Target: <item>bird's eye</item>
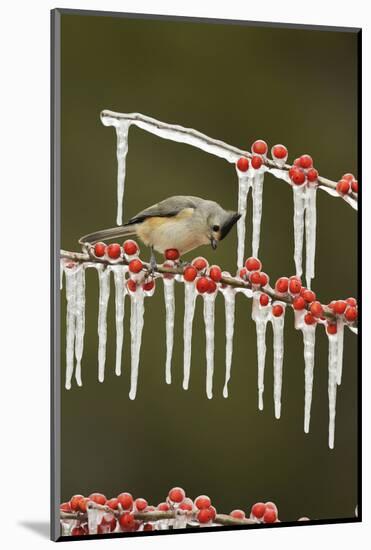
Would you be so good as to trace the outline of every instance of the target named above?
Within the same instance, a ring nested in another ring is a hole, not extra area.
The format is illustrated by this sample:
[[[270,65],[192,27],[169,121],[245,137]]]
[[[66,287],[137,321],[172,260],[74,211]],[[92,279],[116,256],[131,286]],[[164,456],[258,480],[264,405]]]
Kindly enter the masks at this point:
[[[213,229],[214,232],[216,232],[220,230],[220,226],[218,225],[214,225],[212,229]]]

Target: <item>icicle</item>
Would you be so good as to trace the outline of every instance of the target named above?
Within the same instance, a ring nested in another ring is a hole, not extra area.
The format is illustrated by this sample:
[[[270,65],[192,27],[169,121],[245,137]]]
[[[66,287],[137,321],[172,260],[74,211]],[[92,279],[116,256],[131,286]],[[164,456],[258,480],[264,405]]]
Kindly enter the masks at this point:
[[[260,292],[254,293],[252,311],[252,318],[256,324],[257,342],[258,370],[258,404],[259,410],[263,410],[264,377],[266,349],[266,327],[271,314],[271,306],[266,306],[264,307],[260,306]]]
[[[99,340],[98,347],[98,380],[102,383],[104,380],[106,353],[107,331],[107,311],[110,292],[110,277],[111,267],[109,266],[105,267],[102,265],[97,266],[99,281],[99,302],[98,325],[98,336]]]
[[[258,257],[260,237],[260,229],[262,213],[263,184],[264,182],[264,172],[260,171],[261,172],[256,173],[253,179],[252,186],[253,212],[253,226],[252,249],[252,254],[254,257]]]
[[[275,415],[276,419],[279,419],[281,415],[281,404],[282,382],[283,361],[284,353],[284,313],[279,317],[272,316],[271,319],[273,331],[273,349],[274,359],[273,357],[274,365],[274,399]],[[285,312],[285,303],[279,302],[282,307]]]
[[[337,384],[340,385],[342,380],[343,360],[344,333],[344,323],[342,319],[338,317],[337,322],[337,329],[338,351],[337,374]]]
[[[63,281],[64,265],[64,261],[62,258],[60,261],[60,290],[64,289],[63,288]]]
[[[166,382],[167,384],[171,384],[171,365],[173,349],[174,329],[175,306],[174,285],[175,283],[174,278],[167,278],[163,277],[164,293],[165,304],[166,318],[166,366],[165,370]]]
[[[130,321],[131,341],[131,383],[129,397],[133,401],[136,396],[139,364],[142,335],[144,320],[144,294],[142,288],[138,287],[136,291],[130,294],[131,302],[131,317]]]
[[[303,334],[304,352],[305,372],[304,370],[305,380],[305,394],[304,417],[304,432],[309,433],[313,384],[314,362],[315,358],[315,338],[316,324],[312,325],[308,325],[303,322],[301,328]]]
[[[125,282],[125,274],[128,270],[127,266],[121,265],[114,265],[112,268],[114,274],[115,288],[115,305],[116,327],[116,355],[115,372],[117,376],[121,375],[122,352],[124,333],[124,317],[125,297],[127,292]]]
[[[184,330],[183,334],[184,342],[184,366],[183,387],[186,391],[189,386],[190,371],[191,363],[191,356],[192,334],[193,321],[195,310],[195,305],[197,294],[194,283],[185,281],[184,284],[185,295],[184,308]]]
[[[251,177],[246,175],[246,173],[241,172],[236,168],[238,179],[238,211],[241,215],[241,216],[237,223],[237,236],[238,240],[237,257],[237,267],[240,268],[243,266],[244,258],[245,243],[246,221],[246,217],[247,199],[252,180]]]
[[[83,266],[79,266],[76,273],[76,291],[75,314],[75,355],[76,359],[75,378],[78,386],[82,386],[81,373],[81,362],[83,351],[85,328],[85,270]]]
[[[117,158],[117,225],[122,225],[123,209],[123,203],[125,183],[126,167],[126,158],[128,150],[128,131],[131,123],[125,120],[119,120],[121,121],[116,121],[115,126],[117,138],[117,151],[116,149]]]
[[[306,241],[306,282],[309,289],[311,288],[311,279],[313,279],[315,275],[315,259],[316,237],[316,196],[317,188],[314,186],[307,186],[305,198],[305,219]]]
[[[66,371],[65,388],[69,390],[71,387],[71,382],[74,366],[74,348],[76,324],[75,312],[76,302],[76,267],[75,267],[65,269],[66,287],[67,310],[66,325]]]
[[[205,327],[206,341],[206,365],[207,369],[206,376],[206,390],[207,396],[210,400],[212,397],[212,388],[214,365],[214,335],[215,313],[215,300],[217,292],[210,294],[203,294],[204,304],[204,311],[203,309]]]
[[[293,185],[294,211],[294,258],[296,269],[296,275],[301,277],[302,273],[302,255],[303,245],[304,223],[305,199],[305,186],[297,186]]]
[[[330,449],[334,449],[335,422],[336,410],[336,395],[337,385],[338,363],[338,340],[337,335],[328,335],[329,350],[328,355],[328,387],[329,409],[329,429],[328,444]]]
[[[224,296],[225,306],[225,319],[226,341],[226,345],[225,362],[226,366],[225,375],[225,382],[223,391],[223,395],[226,399],[228,396],[228,384],[231,375],[231,371],[233,348],[234,323],[235,321],[235,298],[236,294],[235,290],[231,286],[227,286],[222,292]]]

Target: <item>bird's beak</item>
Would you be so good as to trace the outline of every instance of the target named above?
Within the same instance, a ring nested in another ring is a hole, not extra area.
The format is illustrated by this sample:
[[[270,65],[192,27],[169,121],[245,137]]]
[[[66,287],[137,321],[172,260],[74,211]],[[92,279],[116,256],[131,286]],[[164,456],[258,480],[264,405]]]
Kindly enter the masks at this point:
[[[214,251],[217,247],[218,242],[215,238],[211,237],[210,240],[211,247],[212,247]]]

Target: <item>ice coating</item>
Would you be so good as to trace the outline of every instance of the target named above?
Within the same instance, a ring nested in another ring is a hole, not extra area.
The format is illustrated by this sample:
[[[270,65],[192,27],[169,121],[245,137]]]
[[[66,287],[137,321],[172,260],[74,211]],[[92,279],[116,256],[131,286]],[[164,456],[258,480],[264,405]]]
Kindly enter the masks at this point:
[[[99,382],[104,382],[107,336],[107,311],[110,293],[110,280],[111,266],[105,266],[101,264],[97,266],[99,282],[99,301],[98,324],[98,378]]]
[[[264,177],[264,172],[260,170],[255,175],[253,179],[252,186],[253,212],[253,226],[252,249],[252,254],[254,257],[258,257],[259,250],[260,236],[260,232],[262,212],[263,189]]]
[[[188,282],[184,281],[184,289],[185,293],[184,304],[184,325],[183,329],[184,349],[184,356],[183,363],[184,361],[183,389],[187,390],[189,386],[190,371],[191,363],[192,330],[193,326],[193,321],[195,310],[195,305],[197,294],[195,286],[193,282]]]
[[[233,350],[233,337],[234,333],[235,311],[235,301],[236,291],[231,287],[227,286],[222,292],[224,296],[225,308],[225,322],[226,340],[225,363],[226,370],[225,371],[225,382],[223,390],[223,395],[226,399],[228,396],[228,385],[230,378],[231,374],[231,370]]]
[[[135,292],[130,293],[131,305],[130,331],[131,333],[131,382],[129,396],[130,400],[134,400],[136,396],[141,345],[144,320],[144,293],[141,287],[138,287]]]
[[[315,275],[315,260],[316,238],[316,196],[317,188],[314,186],[307,186],[305,194],[305,220],[306,242],[306,282],[309,289],[311,288],[311,279],[313,279]]]
[[[125,283],[125,275],[128,270],[128,267],[124,265],[115,265],[111,267],[114,274],[115,290],[115,309],[116,331],[116,349],[115,372],[117,376],[121,376],[122,353],[124,333],[124,316],[125,298],[127,291]]]
[[[128,150],[128,134],[130,123],[125,120],[120,120],[115,126],[117,138],[117,148],[116,152],[117,158],[117,222],[116,220],[117,225],[122,225],[123,211],[123,204],[126,170],[126,158]]]
[[[64,264],[64,260],[62,259],[60,259],[60,265],[59,269],[60,273],[59,272],[60,278],[60,290],[64,289],[63,288],[63,282]]]
[[[246,223],[246,215],[247,201],[248,195],[252,180],[251,176],[238,170],[237,166],[236,168],[238,179],[238,211],[241,216],[237,223],[237,237],[238,241],[237,252],[237,267],[240,268],[243,266],[244,260],[245,243]]]
[[[258,406],[259,410],[263,410],[264,377],[266,350],[266,333],[267,323],[270,319],[271,313],[271,306],[262,307],[260,304],[260,293],[256,292],[253,297],[252,314],[252,318],[256,325],[257,341],[258,374]]]
[[[273,357],[274,379],[274,401],[275,415],[276,419],[279,419],[281,415],[281,404],[282,382],[283,363],[284,353],[284,313],[279,317],[272,316],[271,320],[273,331]],[[279,302],[283,308],[285,313],[285,303]]]
[[[304,368],[305,386],[304,422],[304,432],[309,434],[311,409],[313,386],[314,362],[315,360],[315,342],[316,324],[312,325],[307,325],[306,323],[302,323],[301,329],[303,334],[304,354],[305,370]]]
[[[301,277],[302,273],[302,253],[303,247],[304,225],[305,201],[305,186],[293,186],[294,212],[294,258],[296,270],[296,275]]]
[[[215,313],[215,300],[217,292],[210,294],[207,293],[203,295],[204,303],[204,310],[203,308],[206,340],[206,390],[207,396],[210,400],[213,394],[212,393],[213,389],[212,387],[214,367],[214,335]]]
[[[75,378],[78,386],[82,386],[81,371],[81,363],[83,352],[85,328],[85,270],[83,265],[80,265],[77,269],[75,274],[76,284],[75,307],[75,355],[76,361],[75,374]]]
[[[89,534],[97,534],[98,530],[98,526],[101,522],[105,513],[107,513],[105,511],[97,508],[88,506],[87,510]]]
[[[336,409],[336,396],[337,386],[338,364],[338,340],[337,335],[328,335],[328,343],[329,347],[328,352],[328,388],[329,410],[329,425],[328,444],[330,449],[334,448],[335,425]]]
[[[74,367],[74,354],[75,332],[76,321],[75,316],[76,290],[76,267],[65,268],[66,296],[67,303],[66,326],[66,365],[65,388],[69,390],[71,387],[71,383]]]
[[[343,360],[344,335],[344,323],[342,319],[338,317],[337,322],[337,330],[338,348],[338,352],[337,375],[337,384],[340,385],[342,380]]]
[[[171,366],[173,349],[174,331],[175,305],[175,301],[174,288],[175,280],[172,278],[163,278],[164,294],[165,305],[166,319],[166,366],[165,370],[166,382],[167,384],[171,384]]]

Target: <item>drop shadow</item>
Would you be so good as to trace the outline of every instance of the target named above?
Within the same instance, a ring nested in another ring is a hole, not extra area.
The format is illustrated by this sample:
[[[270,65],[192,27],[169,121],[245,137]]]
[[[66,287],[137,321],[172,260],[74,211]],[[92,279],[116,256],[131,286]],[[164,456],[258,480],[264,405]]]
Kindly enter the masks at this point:
[[[50,526],[49,522],[43,521],[22,521],[17,523],[19,524],[19,525],[37,534],[43,538],[45,538],[49,539],[50,537]]]

